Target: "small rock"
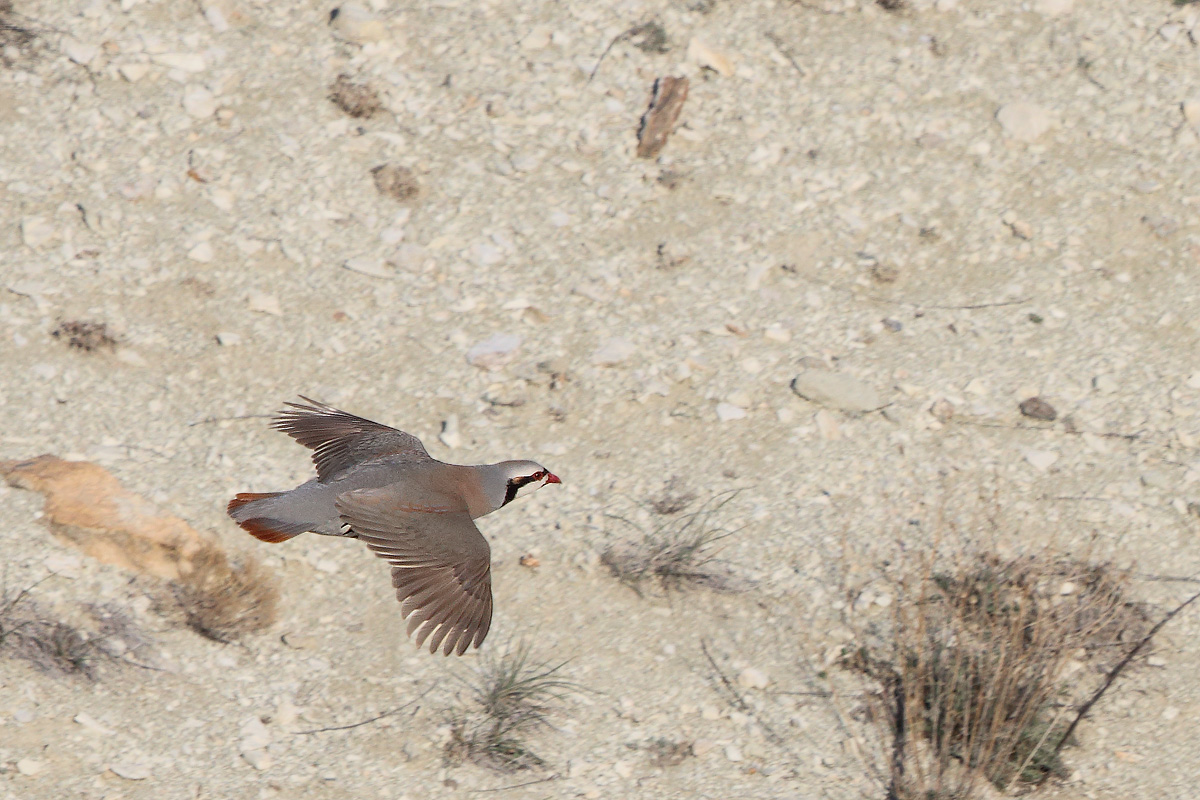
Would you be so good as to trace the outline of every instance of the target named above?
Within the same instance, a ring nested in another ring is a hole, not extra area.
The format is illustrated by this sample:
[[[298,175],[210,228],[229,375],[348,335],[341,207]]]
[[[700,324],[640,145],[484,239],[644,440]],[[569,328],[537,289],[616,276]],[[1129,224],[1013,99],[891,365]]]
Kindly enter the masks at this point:
[[[829,441],[835,441],[842,438],[840,426],[832,414],[827,409],[821,409],[814,416],[814,420],[818,433],[822,440]]]
[[[346,3],[330,12],[330,25],[337,36],[347,41],[361,44],[369,42],[377,42],[387,38],[388,32],[383,22],[372,12],[358,3]]]
[[[249,310],[255,312],[268,314],[274,316],[282,316],[283,313],[278,299],[276,296],[260,291],[253,291],[248,295],[247,304]]]
[[[1198,132],[1200,132],[1200,98],[1194,98],[1185,101],[1181,104],[1181,108],[1185,121]]]
[[[599,366],[615,366],[625,361],[636,352],[636,346],[625,338],[615,337],[608,340],[595,350],[591,357],[592,363]]]
[[[613,764],[613,770],[620,778],[630,778],[633,773],[632,766],[627,761],[619,760]]]
[[[706,703],[701,708],[701,715],[704,720],[709,721],[714,721],[720,719],[720,710],[715,705]]]
[[[130,83],[135,83],[142,79],[148,72],[150,68],[148,64],[144,63],[131,63],[121,65],[118,70],[122,77]]]
[[[210,3],[204,8],[203,15],[215,32],[220,33],[226,32],[230,27],[224,12],[215,4]]]
[[[1163,711],[1161,716],[1164,720],[1169,721],[1173,720],[1179,716],[1180,711],[1177,707],[1171,706],[1167,706]]]
[[[1053,451],[1031,450],[1025,454],[1025,460],[1038,470],[1045,473],[1059,458],[1059,454]]]
[[[724,54],[715,50],[698,38],[693,37],[689,42],[685,59],[699,67],[711,69],[724,77],[731,77],[735,71],[732,61]]]
[[[108,769],[121,778],[132,781],[138,781],[148,779],[152,773],[149,765],[139,761],[120,761],[109,764]]]
[[[246,719],[242,724],[239,731],[240,738],[239,747],[242,752],[246,752],[264,749],[272,743],[272,735],[258,716],[254,716]]]
[[[192,560],[198,553],[212,547],[212,543],[180,518],[166,514],[147,500],[124,489],[113,475],[98,465],[83,461],[67,461],[48,454],[22,461],[0,461],[0,471],[9,485],[42,493],[46,498],[44,520],[61,540],[104,562],[169,579],[178,579],[181,572],[190,572]]]
[[[540,559],[530,553],[522,555],[519,559],[519,564],[524,567],[531,568],[538,568],[541,564]]]
[[[791,388],[800,397],[823,406],[849,411],[865,412],[875,410],[881,407],[883,403],[877,391],[866,383],[850,375],[824,370],[810,369],[800,374],[792,381]]]
[[[726,759],[731,762],[737,763],[744,760],[744,756],[741,750],[735,745],[731,744],[726,746],[724,751]]]
[[[203,72],[206,68],[206,62],[202,54],[190,53],[163,53],[150,56],[154,62],[170,69],[175,69],[189,73],[196,73]]]
[[[56,230],[50,221],[42,217],[36,216],[24,218],[20,224],[22,239],[25,245],[31,248],[37,249],[48,243],[56,237]]]
[[[261,771],[268,769],[272,764],[272,759],[265,749],[256,749],[252,750],[242,751],[241,756],[255,769]]]
[[[546,26],[537,26],[530,31],[521,41],[521,49],[528,51],[538,51],[546,48],[550,46],[553,34],[553,30]]]
[[[1030,224],[1022,220],[1016,219],[1011,222],[1009,226],[1014,236],[1023,240],[1031,240],[1034,235],[1034,229]]]
[[[456,449],[462,445],[462,437],[459,428],[459,417],[455,414],[451,414],[442,424],[442,429],[439,435],[439,440],[446,446],[451,449]]]
[[[45,762],[30,758],[22,758],[17,761],[17,769],[20,774],[32,777],[44,771],[46,766]]]
[[[343,263],[345,268],[358,273],[378,278],[393,278],[393,272],[382,259],[366,256],[355,256]]]
[[[74,717],[74,721],[90,732],[98,734],[102,736],[110,736],[114,735],[115,731],[103,725],[86,712],[81,712]]]
[[[63,51],[71,61],[82,66],[86,66],[94,60],[99,53],[99,49],[96,45],[84,43],[72,38],[66,38],[63,43]]]
[[[466,357],[469,363],[481,369],[489,371],[496,371],[501,369],[513,360],[522,342],[520,335],[504,333],[497,333],[476,344],[467,351]]]
[[[1033,142],[1045,133],[1051,127],[1052,119],[1049,112],[1044,107],[1022,101],[1001,105],[996,114],[996,119],[1009,137],[1023,142]]]
[[[1053,406],[1041,398],[1036,396],[1025,399],[1019,405],[1020,414],[1035,419],[1046,421],[1054,421],[1057,417],[1057,411]]]
[[[716,405],[716,414],[720,422],[724,422],[743,419],[747,417],[747,413],[746,409],[728,402],[721,402]]]
[[[203,87],[192,87],[183,92],[182,105],[188,115],[194,118],[201,119],[212,117],[216,110],[216,101],[214,95],[207,89]]]
[[[1107,375],[1099,375],[1094,377],[1092,383],[1094,388],[1098,391],[1105,394],[1112,394],[1118,391],[1120,387],[1119,383],[1113,378]]]
[[[208,263],[212,262],[215,256],[214,251],[211,245],[208,241],[202,241],[191,248],[187,253],[187,258],[198,263]]]
[[[215,337],[218,344],[224,347],[233,347],[241,344],[242,338],[239,334],[231,332],[218,332]]]
[[[761,670],[753,667],[748,667],[739,674],[738,679],[739,684],[747,688],[756,689],[765,689],[769,684],[769,678],[767,674]]]
[[[1073,9],[1074,0],[1037,0],[1034,4],[1034,10],[1038,13],[1044,16],[1059,16],[1067,14]]]
[[[941,398],[931,404],[929,411],[930,414],[943,423],[947,422],[953,417],[956,410],[954,405],[947,398]]]
[[[1147,665],[1154,667],[1162,667],[1166,666],[1167,662],[1163,657],[1155,655],[1147,658]]]

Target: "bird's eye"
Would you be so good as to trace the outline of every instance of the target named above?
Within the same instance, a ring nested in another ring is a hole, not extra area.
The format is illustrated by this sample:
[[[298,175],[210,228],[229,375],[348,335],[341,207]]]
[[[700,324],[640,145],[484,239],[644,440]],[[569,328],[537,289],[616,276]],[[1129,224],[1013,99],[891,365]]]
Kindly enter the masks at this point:
[[[540,471],[534,473],[531,477],[532,480],[542,480],[546,474],[544,470]]]

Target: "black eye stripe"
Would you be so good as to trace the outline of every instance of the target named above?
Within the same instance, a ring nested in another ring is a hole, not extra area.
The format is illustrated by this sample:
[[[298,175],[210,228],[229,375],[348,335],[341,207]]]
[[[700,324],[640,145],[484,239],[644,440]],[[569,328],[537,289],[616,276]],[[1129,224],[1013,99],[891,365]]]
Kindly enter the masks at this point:
[[[502,505],[506,505],[515,499],[520,488],[530,483],[541,479],[531,475],[529,476],[520,476],[508,480],[506,488],[506,495]]]

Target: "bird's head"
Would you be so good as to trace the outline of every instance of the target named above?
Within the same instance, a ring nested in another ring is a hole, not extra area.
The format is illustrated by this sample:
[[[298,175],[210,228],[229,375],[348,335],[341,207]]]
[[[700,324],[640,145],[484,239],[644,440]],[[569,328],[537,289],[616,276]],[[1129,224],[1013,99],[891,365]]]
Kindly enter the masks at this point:
[[[505,461],[499,465],[505,479],[505,493],[502,505],[506,505],[519,497],[530,494],[546,484],[561,484],[560,479],[538,463],[526,460]]]

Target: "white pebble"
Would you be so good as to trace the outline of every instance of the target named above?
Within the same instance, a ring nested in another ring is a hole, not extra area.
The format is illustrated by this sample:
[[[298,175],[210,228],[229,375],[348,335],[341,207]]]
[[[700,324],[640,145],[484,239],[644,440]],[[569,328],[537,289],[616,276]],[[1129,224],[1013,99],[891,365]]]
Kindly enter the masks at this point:
[[[51,222],[43,217],[37,216],[33,216],[24,218],[20,225],[23,243],[34,249],[39,248],[48,243],[55,237],[56,231]]]
[[[593,352],[591,359],[592,363],[601,366],[615,366],[625,361],[637,351],[634,344],[624,338],[614,337],[605,342]]]
[[[17,761],[17,769],[20,774],[28,776],[34,776],[44,771],[46,766],[45,762],[29,758],[22,758]]]
[[[884,404],[878,392],[866,383],[850,375],[824,370],[807,370],[796,377],[792,383],[792,389],[798,395],[810,401],[827,407],[850,411],[864,412],[877,409]]]
[[[206,70],[206,63],[203,55],[196,53],[163,53],[151,56],[154,62],[166,67],[188,73],[198,73]]]
[[[358,273],[379,278],[388,278],[393,277],[393,273],[382,259],[365,256],[357,256],[347,260],[344,264],[345,268]]]
[[[210,243],[206,241],[202,241],[194,246],[188,251],[187,256],[190,260],[200,263],[209,263],[213,261],[215,257],[214,251]]]
[[[99,48],[93,44],[86,44],[73,38],[65,38],[63,44],[63,51],[72,62],[80,65],[85,66],[92,62],[99,53]]]
[[[442,429],[438,439],[448,448],[455,449],[462,445],[462,437],[459,428],[459,419],[457,415],[451,414],[442,424]]]
[[[1179,716],[1180,711],[1177,707],[1171,706],[1167,706],[1162,713],[1162,718],[1168,721],[1173,720]]]
[[[187,114],[193,118],[204,119],[211,117],[216,112],[216,101],[214,95],[207,89],[203,87],[193,87],[185,90],[182,100],[182,104]]]
[[[225,347],[233,347],[241,344],[242,338],[239,334],[231,332],[218,332],[216,335],[216,340],[219,345]]]
[[[724,752],[727,760],[736,763],[744,760],[744,756],[741,750],[735,745],[730,744],[726,746]]]
[[[1045,108],[1029,102],[1019,101],[1002,105],[996,113],[996,119],[1009,137],[1023,142],[1033,142],[1051,128],[1052,120],[1050,114]]]
[[[1045,472],[1059,459],[1059,454],[1053,451],[1031,450],[1026,453],[1025,457],[1026,461],[1040,471]]]
[[[229,24],[220,8],[215,5],[208,5],[204,10],[205,19],[216,32],[223,33],[229,29]]]
[[[747,667],[739,673],[738,680],[739,684],[746,688],[757,689],[764,689],[768,686],[770,681],[768,675],[763,671],[753,667]]]
[[[496,333],[471,347],[466,355],[469,364],[488,371],[496,371],[501,369],[513,360],[519,347],[522,343],[522,339],[519,335],[506,333]]]
[[[276,296],[260,291],[252,291],[248,296],[247,303],[249,310],[274,316],[282,316],[282,311],[280,303]]]
[[[150,68],[148,64],[144,63],[131,63],[122,65],[117,69],[123,78],[131,83],[135,83],[143,78],[148,72]]]
[[[735,71],[734,65],[729,57],[711,47],[703,40],[693,37],[689,42],[686,53],[687,61],[701,68],[709,68],[724,77],[732,76]]]
[[[124,779],[132,781],[137,781],[144,780],[150,777],[152,773],[150,767],[143,762],[130,760],[124,760],[117,762],[111,763],[108,768],[115,774]]]
[[[357,43],[378,42],[386,38],[388,34],[387,28],[375,14],[358,3],[345,3],[336,9],[336,14],[330,24],[338,38]]]
[[[1073,8],[1074,0],[1037,0],[1034,5],[1034,10],[1038,13],[1044,16],[1060,16],[1069,13]]]
[[[79,724],[88,731],[104,736],[112,736],[116,732],[106,727],[86,712],[81,712],[74,717],[74,721]]]
[[[746,418],[748,414],[745,408],[726,402],[721,402],[716,405],[715,411],[719,421],[724,422],[738,420]]]

